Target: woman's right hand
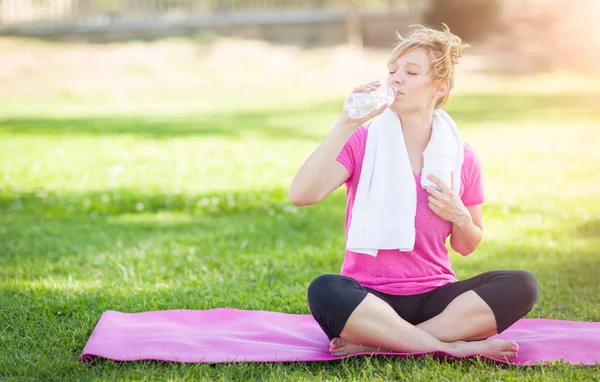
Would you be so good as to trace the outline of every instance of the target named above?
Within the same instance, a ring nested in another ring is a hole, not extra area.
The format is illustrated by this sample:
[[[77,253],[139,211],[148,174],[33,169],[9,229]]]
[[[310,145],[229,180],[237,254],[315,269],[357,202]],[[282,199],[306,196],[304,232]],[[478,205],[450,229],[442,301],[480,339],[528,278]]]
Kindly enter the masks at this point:
[[[384,111],[387,106],[386,104],[363,118],[350,118],[345,110],[327,137],[307,159],[293,179],[288,192],[290,200],[296,205],[302,206],[316,204],[344,183],[350,175],[346,167],[337,161],[337,157],[355,130],[367,121]],[[378,82],[371,82],[352,89],[354,93],[374,91],[382,85]]]
[[[362,118],[353,118],[349,117],[346,110],[344,110],[340,119],[339,123],[343,124],[346,127],[354,130],[376,116],[382,113],[389,105],[385,104],[384,105],[368,114],[368,115]],[[378,81],[374,81],[359,86],[354,88],[351,94],[354,93],[367,92],[371,92],[379,88],[382,84]]]

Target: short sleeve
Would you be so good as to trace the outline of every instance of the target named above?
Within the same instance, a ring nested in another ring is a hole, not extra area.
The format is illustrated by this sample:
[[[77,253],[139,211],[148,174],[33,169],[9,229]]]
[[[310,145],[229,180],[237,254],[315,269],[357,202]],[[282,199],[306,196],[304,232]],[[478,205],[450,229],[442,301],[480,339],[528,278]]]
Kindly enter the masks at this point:
[[[482,170],[482,165],[480,159],[470,146],[465,145],[465,152],[463,166],[461,170],[461,178],[464,189],[462,193],[461,198],[465,206],[471,206],[481,204],[484,202],[484,192]]]
[[[364,153],[366,142],[367,131],[366,127],[362,126],[356,129],[344,145],[337,157],[337,161],[341,163],[348,171],[350,175],[349,178],[351,178],[356,167],[357,159]]]

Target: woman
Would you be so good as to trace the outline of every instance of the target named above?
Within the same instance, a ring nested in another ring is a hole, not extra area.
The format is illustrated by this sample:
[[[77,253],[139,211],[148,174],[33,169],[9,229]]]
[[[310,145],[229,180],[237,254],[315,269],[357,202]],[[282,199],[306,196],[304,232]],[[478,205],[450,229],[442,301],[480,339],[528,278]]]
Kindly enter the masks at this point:
[[[531,274],[522,270],[489,272],[458,282],[452,269],[445,244],[448,235],[453,249],[464,256],[471,254],[482,240],[482,215],[483,191],[480,160],[467,144],[461,144],[463,157],[460,168],[460,191],[434,177],[428,179],[439,187],[420,187],[424,152],[431,138],[434,112],[445,103],[453,86],[454,69],[466,45],[446,27],[442,31],[420,26],[405,39],[400,36],[388,59],[389,76],[386,82],[397,90],[397,96],[388,109],[399,117],[405,147],[416,184],[416,202],[414,248],[408,251],[380,249],[375,256],[346,250],[344,261],[339,275],[323,275],[316,278],[308,288],[308,301],[313,316],[330,339],[330,352],[339,356],[372,351],[416,352],[442,351],[457,357],[477,354],[499,359],[513,359],[517,354],[519,346],[515,342],[488,338],[505,330],[531,310],[537,299],[537,282]],[[361,173],[369,130],[364,124],[385,111],[388,106],[384,106],[361,119],[351,119],[345,111],[325,140],[310,156],[301,167],[290,186],[289,197],[294,204],[303,206],[317,203],[344,183],[347,189],[346,235],[352,220],[352,210]],[[369,83],[355,88],[353,92],[367,92],[377,89],[381,84]]]

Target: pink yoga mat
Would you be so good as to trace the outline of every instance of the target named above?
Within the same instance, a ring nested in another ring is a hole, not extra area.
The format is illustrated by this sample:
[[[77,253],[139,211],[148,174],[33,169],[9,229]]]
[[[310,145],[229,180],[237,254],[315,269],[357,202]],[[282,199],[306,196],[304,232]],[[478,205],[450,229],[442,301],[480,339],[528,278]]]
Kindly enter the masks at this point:
[[[345,358],[330,355],[329,350],[329,341],[311,315],[220,308],[209,310],[169,310],[138,313],[104,312],[92,333],[80,357],[81,362],[90,362],[96,357],[120,361],[154,360],[191,363],[263,362],[327,361]],[[535,318],[521,320],[496,338],[516,340],[520,346],[518,357],[512,364],[527,365],[543,363],[550,361],[562,361],[573,364],[595,365],[600,362],[600,322],[577,322]],[[380,353],[385,355],[406,356],[406,353]],[[410,353],[415,356],[424,353]]]

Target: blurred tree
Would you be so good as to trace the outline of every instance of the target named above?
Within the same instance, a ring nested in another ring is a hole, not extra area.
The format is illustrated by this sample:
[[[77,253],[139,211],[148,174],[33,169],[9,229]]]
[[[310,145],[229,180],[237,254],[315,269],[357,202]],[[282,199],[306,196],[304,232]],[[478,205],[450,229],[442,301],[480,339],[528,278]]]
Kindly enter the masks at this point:
[[[363,37],[362,30],[361,21],[358,8],[355,0],[348,0],[346,4],[346,41],[350,44],[359,47],[363,47]]]
[[[472,41],[484,39],[495,31],[498,26],[503,9],[503,0],[429,0],[429,6],[424,16],[424,23],[431,25],[437,25],[444,23],[448,25],[452,31],[465,40]]]

